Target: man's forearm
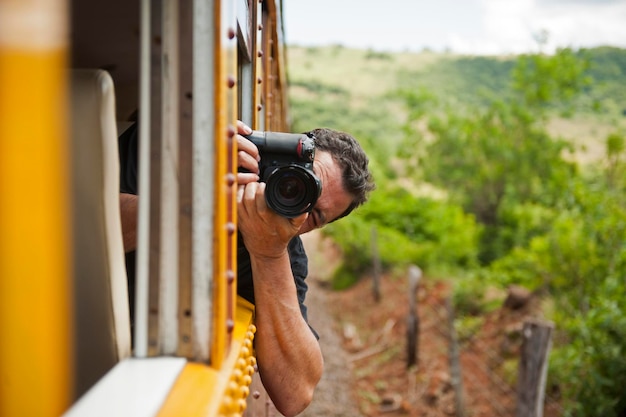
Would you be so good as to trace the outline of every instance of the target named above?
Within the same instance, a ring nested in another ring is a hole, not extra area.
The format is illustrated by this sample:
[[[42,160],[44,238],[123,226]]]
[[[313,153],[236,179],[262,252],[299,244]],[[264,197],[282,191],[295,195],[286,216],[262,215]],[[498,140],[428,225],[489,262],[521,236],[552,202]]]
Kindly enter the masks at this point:
[[[260,372],[263,383],[278,410],[283,414],[289,416],[298,414],[310,403],[315,388],[321,377],[323,369],[323,360],[319,344],[301,313],[288,255],[288,253],[278,258],[258,258],[251,254],[256,304],[256,317],[257,333],[255,337],[255,347]]]
[[[136,249],[137,239],[137,204],[138,198],[136,195],[120,193],[120,213],[122,230],[123,242],[125,252],[129,252]]]

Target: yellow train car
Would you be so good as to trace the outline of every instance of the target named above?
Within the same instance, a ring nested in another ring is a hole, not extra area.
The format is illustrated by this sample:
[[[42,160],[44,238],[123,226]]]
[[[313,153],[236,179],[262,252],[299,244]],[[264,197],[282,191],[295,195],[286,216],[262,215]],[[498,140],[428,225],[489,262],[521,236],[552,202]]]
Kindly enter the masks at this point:
[[[236,120],[241,120],[256,130],[285,131],[289,129],[281,0],[0,0],[0,333],[0,416],[241,416],[251,407],[250,385],[255,376],[254,337],[254,306],[236,296]],[[136,283],[134,287],[134,317],[131,321],[120,216],[118,136],[135,117],[141,123]]]

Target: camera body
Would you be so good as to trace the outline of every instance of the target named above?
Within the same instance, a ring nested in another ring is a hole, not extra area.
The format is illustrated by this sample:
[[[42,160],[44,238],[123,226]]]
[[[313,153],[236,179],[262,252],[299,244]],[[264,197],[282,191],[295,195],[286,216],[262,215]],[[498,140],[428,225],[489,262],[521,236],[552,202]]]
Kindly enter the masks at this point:
[[[265,197],[267,205],[282,217],[293,218],[312,210],[322,191],[322,184],[320,179],[314,174],[313,165],[315,154],[315,137],[311,134],[301,134],[260,131],[254,131],[249,135],[244,136],[258,147],[261,159],[259,163],[260,175],[260,182],[266,182]]]

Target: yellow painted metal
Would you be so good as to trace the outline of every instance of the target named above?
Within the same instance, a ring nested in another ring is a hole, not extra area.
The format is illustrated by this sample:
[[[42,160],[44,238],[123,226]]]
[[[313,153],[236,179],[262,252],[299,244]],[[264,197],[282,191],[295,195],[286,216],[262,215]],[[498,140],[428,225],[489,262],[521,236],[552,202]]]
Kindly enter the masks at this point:
[[[221,373],[209,366],[199,363],[189,362],[184,368],[177,380],[170,394],[166,400],[158,415],[159,417],[176,416],[210,416],[215,414],[209,414],[209,410],[212,404],[216,399],[215,393],[220,392],[221,380]]]
[[[226,299],[225,295],[226,273],[225,267],[226,251],[226,230],[225,185],[222,181],[224,177],[226,168],[226,135],[228,122],[226,116],[226,95],[224,47],[225,29],[223,22],[220,18],[222,9],[222,1],[216,0],[214,4],[215,28],[217,35],[215,39],[215,73],[216,77],[215,88],[216,129],[214,133],[215,139],[215,174],[216,181],[215,192],[214,249],[214,267],[213,332],[211,351],[211,363],[216,369],[221,366],[226,350]]]
[[[0,416],[58,416],[70,405],[71,367],[70,295],[68,149],[66,90],[66,4],[64,0],[0,0]]]
[[[232,328],[235,303],[236,288],[234,284],[234,278],[236,274],[236,219],[235,212],[236,184],[234,180],[236,172],[236,146],[233,141],[236,130],[236,79],[237,75],[236,64],[236,18],[233,1],[217,0],[214,3],[216,20],[215,25],[216,35],[215,85],[216,130],[215,134],[216,170],[215,225],[214,284],[213,340],[211,354],[211,364],[218,369],[227,354],[232,334]]]
[[[192,416],[226,416],[230,417],[241,416],[246,407],[246,398],[249,393],[249,386],[252,380],[252,375],[255,371],[256,360],[254,356],[252,347],[255,329],[252,323],[254,308],[251,304],[239,297],[237,304],[235,323],[231,348],[224,360],[220,369],[202,364],[196,363],[188,363],[181,373],[157,417]]]
[[[234,336],[234,322],[236,318],[237,298],[237,287],[236,283],[237,265],[237,185],[234,179],[236,177],[238,161],[236,140],[229,135],[226,145],[226,173],[225,177],[226,189],[226,194],[227,248],[225,264],[227,276],[231,277],[226,288],[227,310],[227,329],[232,326],[232,332],[228,336],[229,342]],[[232,125],[235,131],[238,112],[238,82],[232,83],[231,79],[237,81],[238,73],[237,37],[233,37],[227,45],[226,49],[227,103],[227,119]],[[236,2],[227,0],[228,8],[223,18],[228,22],[232,22],[232,30],[236,30]],[[227,36],[231,37],[231,28],[227,28]]]
[[[253,105],[252,118],[252,123],[251,127],[255,130],[264,130],[264,121],[261,117],[262,101],[264,76],[262,64],[262,56],[258,53],[262,51],[262,39],[263,21],[262,4],[253,1],[253,6],[250,12],[254,14],[251,36],[254,40],[252,43],[253,47],[251,55],[253,71],[253,79],[252,100]]]

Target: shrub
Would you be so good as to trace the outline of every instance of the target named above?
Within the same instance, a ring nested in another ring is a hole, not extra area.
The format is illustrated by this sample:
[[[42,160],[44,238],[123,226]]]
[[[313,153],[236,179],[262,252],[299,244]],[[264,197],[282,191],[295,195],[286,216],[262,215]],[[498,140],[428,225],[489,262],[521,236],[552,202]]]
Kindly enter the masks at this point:
[[[443,201],[420,197],[416,197],[401,189],[375,191],[370,201],[350,216],[325,228],[325,233],[333,237],[344,253],[346,268],[356,273],[365,271],[372,263],[372,232],[376,228],[378,254],[383,267],[393,267],[414,263],[424,268],[445,266],[455,268],[476,266],[477,245],[480,229],[472,216],[464,213],[460,207]]]

